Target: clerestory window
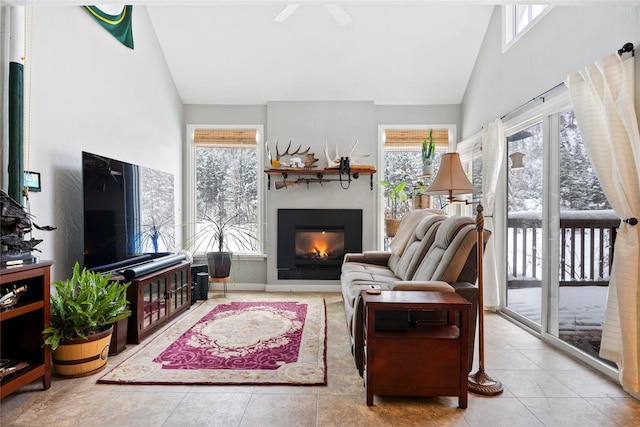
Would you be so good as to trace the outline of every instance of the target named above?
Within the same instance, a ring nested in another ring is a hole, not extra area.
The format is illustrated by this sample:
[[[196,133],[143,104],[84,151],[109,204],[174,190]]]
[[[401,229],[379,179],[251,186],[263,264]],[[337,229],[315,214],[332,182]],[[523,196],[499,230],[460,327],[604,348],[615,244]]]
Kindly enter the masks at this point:
[[[514,4],[503,6],[503,51],[505,51],[512,45],[527,31],[545,15],[553,7],[543,4]]]

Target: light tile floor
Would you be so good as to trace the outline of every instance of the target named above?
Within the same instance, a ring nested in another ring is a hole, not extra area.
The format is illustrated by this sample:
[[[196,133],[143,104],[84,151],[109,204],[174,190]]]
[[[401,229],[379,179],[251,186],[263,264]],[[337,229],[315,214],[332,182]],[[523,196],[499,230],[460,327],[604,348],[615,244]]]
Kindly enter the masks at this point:
[[[326,386],[300,387],[272,386],[146,386],[100,385],[95,382],[103,373],[79,379],[61,379],[54,374],[51,389],[43,391],[38,380],[0,401],[0,426],[316,426],[599,426],[640,426],[640,402],[626,394],[618,385],[590,368],[552,348],[520,328],[495,314],[485,315],[485,367],[490,374],[502,381],[505,391],[501,396],[487,397],[470,394],[468,409],[457,409],[457,398],[448,397],[428,398],[384,397],[375,395],[374,406],[366,407],[364,386],[352,360],[341,295],[337,293],[322,293],[327,303],[328,327],[328,346],[327,350],[328,382]],[[108,369],[123,360],[137,348],[130,344],[122,354],[108,358]],[[247,294],[232,291],[227,298],[237,300]]]

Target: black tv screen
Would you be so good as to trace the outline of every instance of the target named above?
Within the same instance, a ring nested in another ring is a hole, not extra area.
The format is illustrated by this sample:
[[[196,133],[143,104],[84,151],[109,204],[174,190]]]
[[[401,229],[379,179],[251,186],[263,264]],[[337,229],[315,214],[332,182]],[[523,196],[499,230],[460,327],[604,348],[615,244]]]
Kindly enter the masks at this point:
[[[113,264],[128,265],[139,260],[150,259],[165,255],[174,249],[175,243],[175,223],[174,178],[172,174],[113,159],[105,156],[82,152],[84,222],[84,264],[86,268],[98,271],[114,270]]]

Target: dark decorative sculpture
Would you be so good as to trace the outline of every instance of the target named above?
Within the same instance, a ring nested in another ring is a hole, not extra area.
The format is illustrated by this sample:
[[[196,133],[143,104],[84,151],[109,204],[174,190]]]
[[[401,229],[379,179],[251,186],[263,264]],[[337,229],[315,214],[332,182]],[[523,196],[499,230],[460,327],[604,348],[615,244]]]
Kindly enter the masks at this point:
[[[1,252],[4,260],[6,254],[9,257],[34,250],[39,251],[34,247],[43,241],[40,239],[36,239],[24,240],[24,235],[31,232],[33,226],[39,230],[48,231],[55,230],[55,227],[45,226],[41,227],[31,221],[31,215],[18,203],[13,199],[4,191],[0,189],[0,210],[1,214],[0,227],[0,243],[8,249]]]

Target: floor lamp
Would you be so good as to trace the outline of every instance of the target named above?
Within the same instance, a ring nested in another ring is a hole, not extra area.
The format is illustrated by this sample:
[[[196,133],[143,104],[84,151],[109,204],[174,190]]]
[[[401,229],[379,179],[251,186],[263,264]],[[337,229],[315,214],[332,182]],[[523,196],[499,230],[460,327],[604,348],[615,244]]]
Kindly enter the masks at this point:
[[[477,209],[476,221],[477,241],[477,277],[479,291],[478,302],[479,309],[478,310],[479,352],[479,368],[476,373],[469,375],[469,391],[479,394],[490,396],[494,396],[503,393],[503,387],[500,381],[491,377],[485,372],[484,365],[484,313],[483,290],[483,269],[484,231],[484,223],[483,208],[482,204],[478,204]]]
[[[503,392],[503,387],[501,383],[487,374],[484,369],[484,314],[483,291],[483,260],[484,238],[484,219],[482,205],[478,203],[476,219],[477,243],[477,259],[478,301],[479,361],[479,369],[476,373],[469,375],[469,391],[479,394],[490,396],[494,396]],[[466,176],[460,160],[459,153],[452,152],[443,154],[438,172],[426,194],[447,195],[449,204],[458,201],[454,199],[455,195],[475,193],[475,188]],[[467,204],[467,201],[458,200]]]

